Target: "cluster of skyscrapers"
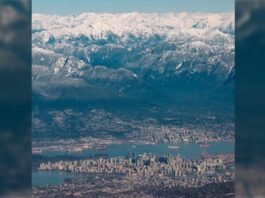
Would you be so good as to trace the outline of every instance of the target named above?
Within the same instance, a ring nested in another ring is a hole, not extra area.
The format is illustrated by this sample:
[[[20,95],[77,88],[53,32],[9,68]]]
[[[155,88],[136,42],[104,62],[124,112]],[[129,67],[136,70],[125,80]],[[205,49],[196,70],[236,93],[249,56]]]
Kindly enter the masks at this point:
[[[200,175],[207,174],[214,174],[225,170],[226,166],[221,157],[210,157],[203,159],[196,160],[190,159],[182,159],[179,155],[175,157],[167,156],[160,157],[152,154],[143,154],[143,155],[128,157],[103,158],[82,160],[76,161],[64,161],[41,163],[38,170],[58,170],[75,172],[86,173],[107,173],[124,174],[128,176],[170,176]]]

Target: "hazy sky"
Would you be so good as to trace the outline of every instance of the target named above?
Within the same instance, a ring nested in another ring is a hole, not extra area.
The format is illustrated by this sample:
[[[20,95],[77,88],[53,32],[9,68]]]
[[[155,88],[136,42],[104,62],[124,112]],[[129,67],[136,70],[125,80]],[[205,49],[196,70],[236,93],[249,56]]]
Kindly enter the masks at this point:
[[[169,12],[179,12],[183,11],[190,12],[219,12],[234,11],[234,0],[32,0],[32,7],[33,13],[37,13],[52,14],[62,15],[77,14],[85,12],[109,12],[113,13],[130,12]]]

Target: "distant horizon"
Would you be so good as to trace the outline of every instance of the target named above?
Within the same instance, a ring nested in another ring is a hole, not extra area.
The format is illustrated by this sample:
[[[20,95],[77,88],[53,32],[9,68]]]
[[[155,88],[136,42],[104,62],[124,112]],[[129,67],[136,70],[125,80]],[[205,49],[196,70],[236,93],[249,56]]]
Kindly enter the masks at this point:
[[[219,13],[234,12],[234,1],[232,0],[191,0],[138,0],[97,0],[99,1],[91,0],[55,0],[32,0],[32,13],[34,14],[57,15],[61,16],[74,15],[79,15],[83,13],[110,13],[114,14],[131,13],[135,12],[140,13],[179,13],[183,12],[192,13]]]
[[[83,12],[76,14],[61,15],[59,14],[51,14],[37,12],[31,14],[35,15],[44,15],[61,16],[63,17],[66,16],[80,15],[85,14],[110,14],[114,15],[125,14],[134,14],[132,13],[139,14],[157,14],[161,15],[166,14],[186,14],[184,13],[191,14],[223,14],[234,13],[234,11],[232,9],[231,11],[217,12],[190,12],[186,11],[172,12],[165,12],[161,13],[155,12],[141,12],[137,11],[127,12],[118,12],[114,13],[110,12]]]

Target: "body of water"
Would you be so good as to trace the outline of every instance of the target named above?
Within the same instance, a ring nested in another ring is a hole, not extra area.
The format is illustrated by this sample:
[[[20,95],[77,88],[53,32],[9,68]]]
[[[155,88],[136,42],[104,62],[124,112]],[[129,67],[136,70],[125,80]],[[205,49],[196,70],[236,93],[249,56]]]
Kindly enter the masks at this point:
[[[34,187],[41,186],[54,185],[58,185],[64,182],[65,179],[71,178],[77,176],[81,176],[81,174],[74,173],[70,172],[58,171],[33,171],[32,174],[32,186]]]
[[[123,144],[109,145],[104,149],[92,149],[84,150],[80,152],[54,151],[48,152],[43,152],[42,155],[51,157],[62,156],[69,156],[86,157],[103,154],[111,157],[125,156],[129,154],[135,153],[137,155],[145,153],[152,153],[156,155],[166,155],[171,154],[169,155],[175,156],[179,153],[182,158],[196,159],[200,158],[202,153],[206,153],[210,155],[225,154],[230,153],[234,153],[234,142],[214,142],[212,143],[208,143],[210,147],[200,147],[200,144],[196,143],[170,143],[148,144]],[[177,148],[171,148],[173,147],[179,147]]]

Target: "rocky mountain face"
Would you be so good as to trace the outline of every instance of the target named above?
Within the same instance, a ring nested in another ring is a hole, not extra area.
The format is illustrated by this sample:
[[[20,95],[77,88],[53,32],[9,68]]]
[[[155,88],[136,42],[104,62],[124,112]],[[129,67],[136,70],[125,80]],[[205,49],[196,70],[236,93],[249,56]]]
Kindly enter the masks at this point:
[[[110,111],[126,108],[123,112],[129,116],[131,109],[143,109],[160,108],[165,109],[177,106],[194,104],[196,106],[212,102],[233,104],[233,92],[235,71],[234,64],[234,13],[207,14],[203,13],[185,13],[151,14],[137,13],[115,14],[103,14],[86,13],[76,16],[52,16],[37,14],[33,14],[32,41],[33,71],[32,76],[33,98],[33,111],[39,115],[38,119],[47,124],[52,121],[47,114],[44,119],[40,117],[51,108],[57,111],[67,108],[73,108],[78,112],[84,113],[86,108],[98,108]]]

